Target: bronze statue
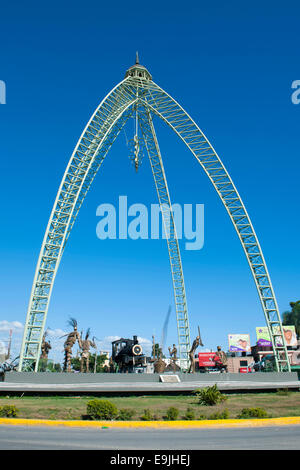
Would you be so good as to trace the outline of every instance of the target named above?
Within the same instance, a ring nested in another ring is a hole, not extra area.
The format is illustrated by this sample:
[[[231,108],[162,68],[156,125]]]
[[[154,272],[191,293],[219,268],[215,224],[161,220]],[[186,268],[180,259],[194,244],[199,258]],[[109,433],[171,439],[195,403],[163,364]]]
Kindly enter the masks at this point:
[[[171,365],[171,369],[175,372],[177,368],[176,362],[177,358],[177,349],[175,345],[174,343],[172,351],[170,347],[168,348],[171,360],[170,367]]]
[[[93,337],[93,341],[88,339],[90,334],[90,328],[87,329],[86,335],[84,340],[81,340],[81,346],[80,346],[82,351],[81,353],[80,368],[80,372],[89,372],[89,363],[90,351],[90,347],[92,347],[96,349],[96,345]],[[95,360],[96,362],[96,358],[95,356]]]
[[[48,359],[48,354],[50,350],[51,349],[52,349],[50,342],[46,341],[46,337],[48,336],[48,332],[46,331],[43,335],[41,347],[41,359],[46,360]]]
[[[173,344],[173,349],[171,350],[170,346],[168,349],[170,354],[170,358],[171,357],[173,361],[177,360],[177,349],[175,345],[176,344]]]
[[[152,358],[151,362],[153,362],[154,370],[155,373],[162,373],[165,371],[166,367],[166,363],[163,361],[162,356],[162,349],[159,344],[160,343],[155,343],[155,339],[153,335],[152,337],[153,342],[152,351]]]
[[[216,354],[213,359],[215,361],[216,367],[222,372],[224,369],[226,373],[227,371],[228,373],[228,361],[226,353],[222,350],[221,346],[217,346],[217,350]]]
[[[195,352],[198,347],[200,343],[200,336],[197,336],[192,345],[192,347],[190,351],[189,350],[190,365],[188,373],[195,373]]]
[[[157,357],[159,358],[154,362],[154,372],[157,373],[161,373],[165,372],[166,367],[166,363],[163,361],[161,357]]]
[[[81,348],[81,338],[79,333],[77,329],[77,322],[74,318],[70,318],[68,324],[73,327],[73,331],[72,332],[68,334],[67,338],[64,344],[65,357],[64,364],[64,369],[62,369],[66,372],[71,372],[71,367],[72,349],[76,342],[77,340],[80,348]]]

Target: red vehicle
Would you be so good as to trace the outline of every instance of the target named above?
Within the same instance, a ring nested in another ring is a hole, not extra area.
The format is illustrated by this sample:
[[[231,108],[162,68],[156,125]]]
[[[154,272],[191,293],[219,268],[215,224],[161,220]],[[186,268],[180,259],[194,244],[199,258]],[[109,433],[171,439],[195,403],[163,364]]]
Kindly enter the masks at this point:
[[[251,373],[252,371],[251,367],[247,366],[249,367],[240,367],[239,369],[239,373]]]

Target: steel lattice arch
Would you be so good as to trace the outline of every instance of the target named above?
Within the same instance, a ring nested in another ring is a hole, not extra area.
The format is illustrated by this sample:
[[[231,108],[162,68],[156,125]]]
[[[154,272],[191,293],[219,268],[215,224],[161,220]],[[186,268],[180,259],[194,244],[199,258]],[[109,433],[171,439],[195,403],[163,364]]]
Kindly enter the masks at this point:
[[[247,259],[257,290],[270,336],[275,357],[277,371],[289,371],[290,367],[277,303],[265,260],[257,237],[251,221],[239,194],[229,174],[217,153],[199,127],[181,106],[166,92],[155,83],[147,69],[137,62],[128,69],[124,78],[102,101],[88,122],[72,154],[59,187],[43,240],[32,286],[20,355],[19,370],[37,370],[49,304],[54,282],[64,249],[81,206],[91,185],[112,145],[129,118],[136,117],[144,145],[149,158],[162,214],[165,229],[168,233],[167,239],[174,293],[178,334],[179,358],[187,367],[190,338],[188,312],[181,259],[165,172],[153,121],[153,116],[158,116],[179,136],[198,161],[210,180],[221,200],[237,233]]]

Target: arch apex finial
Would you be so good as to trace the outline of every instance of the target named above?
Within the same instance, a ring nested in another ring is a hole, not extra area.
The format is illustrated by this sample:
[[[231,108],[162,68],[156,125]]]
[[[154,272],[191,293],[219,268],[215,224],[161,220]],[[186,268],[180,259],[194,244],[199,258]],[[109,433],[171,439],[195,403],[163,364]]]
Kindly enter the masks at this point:
[[[152,80],[152,76],[144,66],[140,64],[138,51],[136,51],[136,57],[135,64],[129,68],[126,72],[125,77],[131,76],[140,79]]]

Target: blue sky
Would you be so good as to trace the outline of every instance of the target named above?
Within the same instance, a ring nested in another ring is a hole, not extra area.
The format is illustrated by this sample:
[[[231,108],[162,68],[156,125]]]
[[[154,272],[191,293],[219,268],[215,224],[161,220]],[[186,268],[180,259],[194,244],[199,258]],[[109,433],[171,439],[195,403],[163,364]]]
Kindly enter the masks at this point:
[[[144,4],[136,1],[107,3],[88,1],[8,2],[1,7],[1,49],[0,80],[6,81],[7,103],[0,106],[0,151],[2,172],[1,197],[2,202],[1,265],[0,339],[7,339],[10,322],[14,322],[14,348],[18,349],[21,327],[24,322],[36,263],[45,229],[61,178],[74,147],[88,119],[104,96],[122,79],[127,68],[134,63],[136,49],[140,55],[140,62],[149,69],[155,82],[171,94],[195,120],[214,146],[232,177],[252,219],[266,258],[281,312],[289,309],[289,302],[299,300],[299,140],[300,106],[291,103],[292,82],[300,78],[299,55],[299,2],[235,2],[169,1]],[[171,278],[165,240],[99,240],[96,236],[96,209],[100,203],[117,203],[119,195],[128,195],[128,203],[157,203],[149,162],[145,161],[137,175],[129,160],[125,137],[121,134],[104,163],[85,201],[71,235],[56,279],[46,325],[57,332],[66,332],[69,315],[76,317],[81,329],[91,328],[93,334],[102,340],[100,347],[106,348],[110,337],[138,335],[149,342],[153,332],[159,340],[169,305],[173,305]],[[214,349],[220,343],[226,350],[228,333],[250,333],[252,345],[255,341],[255,327],[264,325],[264,318],[252,278],[239,241],[221,202],[197,162],[175,135],[164,124],[155,121],[173,203],[205,204],[205,241],[203,249],[198,252],[182,250],[182,255],[192,338],[200,324],[205,347]],[[169,325],[167,344],[177,343],[174,306]],[[125,128],[127,136],[132,137],[132,123]],[[60,343],[54,353],[58,359],[62,348]]]

